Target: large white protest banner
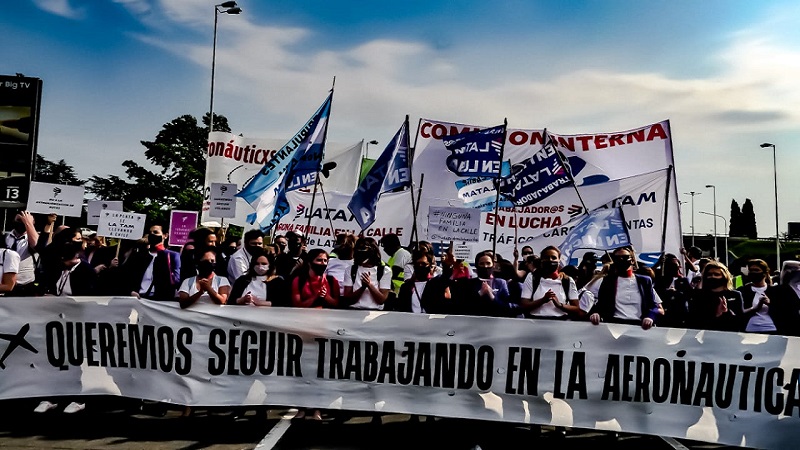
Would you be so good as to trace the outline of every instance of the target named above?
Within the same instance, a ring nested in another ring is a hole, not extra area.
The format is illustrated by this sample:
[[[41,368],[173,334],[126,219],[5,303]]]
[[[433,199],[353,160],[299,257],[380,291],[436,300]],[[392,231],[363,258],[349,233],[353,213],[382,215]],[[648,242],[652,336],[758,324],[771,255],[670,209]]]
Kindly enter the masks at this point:
[[[642,329],[637,326],[479,317],[359,311],[200,305],[182,311],[176,303],[119,298],[5,298],[0,304],[0,332],[10,338],[1,360],[0,399],[109,394],[181,404],[214,406],[273,405],[414,414],[575,427],[657,435],[760,448],[796,448],[800,443],[800,338],[665,328]]]
[[[30,187],[27,206],[27,210],[31,212],[48,214],[55,213],[63,216],[78,217],[82,216],[82,211],[84,190],[84,186],[73,186],[39,182],[31,182]]]
[[[209,136],[206,158],[206,172],[204,188],[204,200],[201,218],[201,223],[219,225],[218,217],[209,214],[211,183],[235,184],[239,187],[246,185],[282,147],[287,141],[279,139],[249,138],[225,132],[212,132]],[[326,143],[326,154],[323,163],[335,162],[336,166],[330,173],[330,177],[324,181],[329,190],[351,193],[355,190],[360,164],[362,142],[351,144],[330,143]],[[236,198],[236,215],[228,223],[249,228],[246,218],[253,210],[242,198]]]
[[[297,191],[288,192],[287,196],[292,212],[283,217],[276,227],[276,233],[284,234],[288,231],[294,231],[307,236],[309,247],[333,248],[338,233],[362,234],[360,227],[354,216],[347,206],[352,195],[325,191],[318,191],[312,205],[312,193]],[[383,236],[390,233],[398,235],[402,244],[406,246],[409,242],[413,223],[411,211],[411,200],[409,191],[394,193],[388,193],[381,196],[378,203],[381,212],[373,223],[363,231],[363,235],[378,240]]]
[[[560,135],[548,129],[556,148],[566,156],[581,196],[585,197],[600,189],[599,198],[614,189],[603,189],[607,183],[646,173],[664,171],[665,187],[656,200],[666,221],[660,220],[664,227],[647,226],[629,229],[632,239],[642,245],[636,249],[644,261],[653,262],[662,251],[662,241],[665,251],[677,252],[681,246],[680,218],[674,173],[668,173],[665,169],[674,166],[672,152],[669,122],[665,121],[618,133],[575,135]],[[412,171],[417,187],[424,173],[425,182],[419,202],[422,212],[430,206],[463,206],[480,198],[490,199],[495,193],[491,183],[477,183],[474,189],[446,168],[446,158],[450,153],[441,141],[443,137],[483,127],[421,119],[418,128]],[[483,212],[480,241],[472,246],[477,250],[490,249],[496,239],[497,252],[510,258],[515,244],[522,245],[536,237],[546,234],[550,237],[564,236],[564,225],[586,212],[572,187],[565,187],[543,201],[524,208],[502,208],[497,220],[501,223],[527,222],[528,226],[514,226],[509,229],[500,228],[496,237],[492,234],[495,220],[493,212]],[[508,128],[504,150],[504,160],[514,164],[528,158],[543,147],[544,130]],[[618,200],[633,206],[641,206],[638,194]],[[421,240],[428,237],[425,224],[418,220]],[[435,187],[429,188],[429,180],[435,180]],[[651,199],[649,192],[643,201]],[[553,246],[562,242],[554,239]]]

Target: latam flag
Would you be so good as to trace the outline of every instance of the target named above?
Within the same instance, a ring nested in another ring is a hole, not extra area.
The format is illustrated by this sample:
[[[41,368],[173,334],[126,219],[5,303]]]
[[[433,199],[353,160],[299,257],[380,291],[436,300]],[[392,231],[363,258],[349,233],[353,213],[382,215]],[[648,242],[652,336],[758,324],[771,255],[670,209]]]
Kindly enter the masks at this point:
[[[314,184],[323,157],[333,93],[332,90],[326,100],[300,131],[269,160],[259,172],[236,196],[242,198],[256,210],[246,218],[248,223],[258,225],[262,231],[267,231],[288,212],[289,206],[285,195],[288,190],[292,190]]]
[[[506,131],[506,124],[495,127],[444,137],[443,144],[452,153],[446,159],[446,165],[451,172],[463,177],[483,177],[500,178],[502,154]]]
[[[611,250],[621,247],[631,245],[630,237],[626,227],[623,214],[620,207],[613,208],[603,208],[595,210],[588,214],[578,223],[572,229],[559,247],[561,254],[561,261],[563,265],[568,265],[573,252],[580,249],[601,250]]]
[[[348,204],[348,208],[363,231],[375,221],[377,203],[381,194],[400,190],[411,186],[411,172],[409,166],[409,131],[408,116],[394,137],[384,150],[380,157],[376,160],[357,188]]]
[[[543,147],[532,156],[519,163],[512,166],[511,176],[500,178],[500,193],[517,206],[527,206],[535,204],[545,199],[563,187],[573,184],[572,178],[562,162],[566,159],[558,152],[549,134],[545,131]]]

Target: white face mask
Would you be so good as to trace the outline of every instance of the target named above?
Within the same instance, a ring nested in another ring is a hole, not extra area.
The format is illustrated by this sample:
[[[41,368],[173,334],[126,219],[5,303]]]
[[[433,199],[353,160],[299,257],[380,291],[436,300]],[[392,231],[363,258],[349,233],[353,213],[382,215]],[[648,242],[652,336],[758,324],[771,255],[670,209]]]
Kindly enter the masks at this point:
[[[254,271],[257,275],[261,276],[265,275],[268,271],[269,269],[269,265],[267,264],[258,264],[254,265]]]

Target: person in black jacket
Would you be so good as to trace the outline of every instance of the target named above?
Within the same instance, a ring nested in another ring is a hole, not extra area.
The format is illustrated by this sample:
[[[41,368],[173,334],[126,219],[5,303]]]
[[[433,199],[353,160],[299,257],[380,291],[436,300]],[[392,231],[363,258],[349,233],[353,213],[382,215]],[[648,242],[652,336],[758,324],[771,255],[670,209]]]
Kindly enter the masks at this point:
[[[58,296],[90,296],[95,294],[96,272],[86,263],[81,261],[80,254],[82,247],[80,243],[67,242],[59,244],[59,254],[61,266],[59,272],[51,274],[45,290],[46,294]]]
[[[424,250],[413,250],[412,255],[412,264],[413,270],[411,278],[405,281],[400,288],[394,310],[402,312],[417,313],[441,314],[449,312],[451,299],[449,278],[439,276],[434,278],[433,273],[435,265],[434,255]]]
[[[778,334],[790,336],[800,336],[800,261],[792,260],[783,261],[779,284],[771,286],[766,290],[766,295],[770,300],[770,309],[774,309],[771,315],[775,323]]]
[[[732,285],[732,276],[724,265],[715,261],[711,261],[705,265],[702,274],[702,282],[701,289],[694,291],[692,299],[689,304],[689,315],[687,324],[692,328],[722,331],[740,331],[743,316],[742,297],[740,292],[733,290]]]
[[[612,252],[612,264],[610,273],[602,281],[598,291],[597,302],[591,310],[589,317],[591,322],[596,325],[602,321],[616,323],[638,324],[646,330],[651,328],[659,316],[663,314],[660,302],[655,292],[651,278],[644,275],[634,274],[635,254],[631,247],[619,247]]]
[[[130,256],[123,267],[123,271],[127,276],[126,284],[128,293],[135,297],[156,300],[175,300],[176,290],[180,284],[181,262],[179,253],[165,248],[164,243],[166,236],[161,225],[153,225],[146,236],[148,244],[147,250],[138,252]]]

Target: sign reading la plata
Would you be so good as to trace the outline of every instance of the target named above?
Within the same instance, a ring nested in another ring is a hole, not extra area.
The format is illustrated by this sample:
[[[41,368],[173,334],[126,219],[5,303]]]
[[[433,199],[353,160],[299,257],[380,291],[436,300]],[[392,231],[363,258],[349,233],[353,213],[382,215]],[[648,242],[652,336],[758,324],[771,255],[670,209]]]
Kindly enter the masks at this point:
[[[98,227],[98,235],[110,238],[114,238],[134,240],[142,237],[144,233],[146,215],[143,214],[106,210],[101,212]]]

